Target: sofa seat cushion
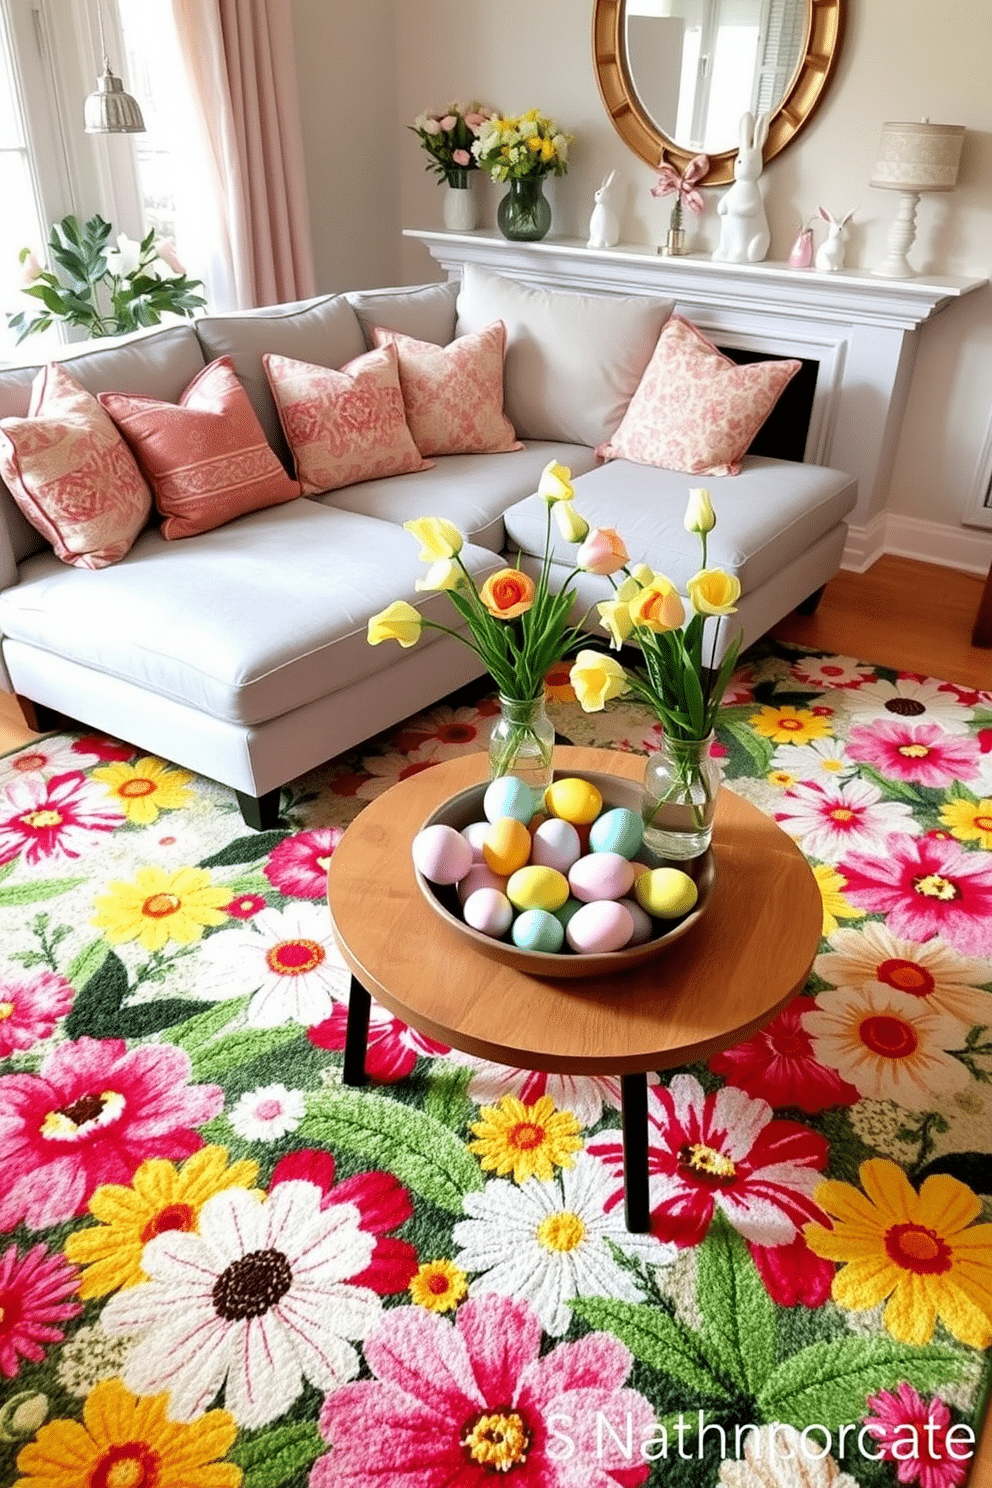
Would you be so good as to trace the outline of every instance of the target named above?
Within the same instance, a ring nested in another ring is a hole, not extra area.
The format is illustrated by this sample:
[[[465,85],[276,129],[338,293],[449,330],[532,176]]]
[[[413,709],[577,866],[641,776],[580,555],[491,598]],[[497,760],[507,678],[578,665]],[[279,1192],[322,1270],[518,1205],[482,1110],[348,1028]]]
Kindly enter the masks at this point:
[[[430,473],[364,482],[315,498],[326,506],[347,510],[397,524],[424,516],[439,516],[454,523],[470,543],[499,553],[504,547],[503,514],[507,507],[536,491],[541,472],[552,459],[570,467],[574,476],[593,469],[596,462],[592,450],[586,446],[534,441],[518,451],[486,455],[458,455],[437,458]]]
[[[392,648],[367,645],[367,619],[396,599],[406,600],[440,624],[451,624],[452,607],[446,594],[416,592],[415,582],[424,572],[416,544],[402,528],[300,499],[242,517],[228,526],[174,544],[148,529],[119,564],[97,571],[66,568],[52,554],[32,556],[21,565],[19,584],[0,595],[0,633],[238,724],[255,725],[350,685],[392,664],[398,658]],[[500,563],[486,550],[466,546],[462,558],[479,582]],[[425,629],[420,646],[432,645],[439,633]]]
[[[708,566],[723,568],[739,577],[744,594],[758,588],[843,519],[855,504],[857,489],[853,477],[824,467],[746,455],[737,476],[706,478],[718,523],[708,537]],[[575,484],[575,506],[593,526],[617,528],[634,563],[643,562],[681,586],[700,568],[699,538],[683,526],[689,489],[698,483],[687,475],[618,460],[585,474]],[[535,556],[544,552],[544,501],[529,498],[506,511],[507,546]],[[572,550],[555,534],[554,561],[571,564]]]

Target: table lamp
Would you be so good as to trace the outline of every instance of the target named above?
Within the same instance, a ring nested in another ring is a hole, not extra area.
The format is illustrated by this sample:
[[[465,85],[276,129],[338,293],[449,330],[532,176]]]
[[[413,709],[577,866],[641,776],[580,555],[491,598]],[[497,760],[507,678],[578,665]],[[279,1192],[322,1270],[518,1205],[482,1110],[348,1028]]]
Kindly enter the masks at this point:
[[[871,272],[878,276],[901,278],[915,276],[917,272],[906,258],[916,236],[916,211],[921,193],[953,190],[956,183],[965,126],[935,124],[924,118],[918,122],[886,122],[883,126],[877,161],[869,184],[873,187],[901,192],[897,214],[888,233],[885,260]]]

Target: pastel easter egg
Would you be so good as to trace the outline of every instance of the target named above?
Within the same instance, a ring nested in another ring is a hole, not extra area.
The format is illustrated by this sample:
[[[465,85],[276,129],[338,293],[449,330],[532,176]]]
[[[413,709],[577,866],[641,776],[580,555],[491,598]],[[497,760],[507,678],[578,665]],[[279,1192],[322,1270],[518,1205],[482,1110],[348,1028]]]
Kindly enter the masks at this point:
[[[608,852],[589,853],[578,860],[569,871],[568,882],[572,895],[583,902],[599,900],[617,900],[628,894],[634,882],[633,870],[629,861],[616,853]]]
[[[596,901],[583,905],[570,920],[565,932],[568,943],[578,954],[594,954],[620,950],[629,943],[634,932],[633,919],[626,907],[617,901]]]
[[[524,824],[528,823],[533,815],[537,804],[532,789],[525,781],[513,776],[502,776],[493,780],[486,789],[483,799],[483,809],[488,822],[494,823],[503,818],[512,818]]]
[[[464,903],[463,916],[466,923],[483,934],[498,939],[506,933],[513,921],[513,907],[505,894],[493,887],[481,887],[470,894]]]
[[[577,777],[566,777],[555,781],[544,792],[544,805],[548,812],[573,824],[589,824],[601,813],[603,803],[601,793],[592,783]]]
[[[459,900],[463,905],[472,893],[483,887],[496,889],[505,894],[508,876],[495,873],[486,863],[479,863],[472,866],[466,876],[458,883],[457,892]]]
[[[590,825],[589,844],[591,850],[597,852],[615,852],[627,859],[633,859],[642,846],[643,838],[643,823],[639,814],[625,807],[617,807],[604,812]]]
[[[630,912],[634,926],[634,931],[629,944],[633,946],[646,943],[655,937],[655,925],[649,914],[632,898],[623,898],[619,902]]]
[[[556,917],[566,929],[571,919],[583,906],[582,901],[570,896],[560,908],[554,912]]]
[[[515,944],[522,949],[552,954],[559,952],[564,942],[565,932],[560,922],[553,914],[541,909],[529,909],[517,916],[513,923],[511,935]]]
[[[468,873],[472,865],[472,849],[463,836],[450,825],[435,824],[422,829],[413,839],[412,848],[413,861],[420,873],[431,883],[442,885],[454,884]]]
[[[532,863],[552,868],[566,874],[583,853],[579,835],[574,825],[560,818],[552,817],[542,823],[534,832],[531,859]]]
[[[461,830],[461,834],[469,844],[472,850],[473,858],[473,863],[483,862],[483,855],[482,846],[485,835],[490,825],[489,821],[472,822]]]
[[[650,865],[634,858],[631,865],[634,870],[635,883],[638,878],[644,873],[650,871]]]
[[[531,845],[530,833],[522,822],[512,817],[504,817],[491,824],[483,841],[483,855],[486,863],[493,871],[508,876],[528,862]]]
[[[520,910],[541,909],[552,913],[560,908],[569,897],[569,885],[565,875],[553,868],[530,864],[518,869],[509,879],[506,892],[511,903]]]
[[[635,882],[635,898],[643,909],[656,918],[675,919],[686,915],[696,904],[698,892],[695,882],[686,874],[680,870],[669,867],[659,867],[641,875]]]

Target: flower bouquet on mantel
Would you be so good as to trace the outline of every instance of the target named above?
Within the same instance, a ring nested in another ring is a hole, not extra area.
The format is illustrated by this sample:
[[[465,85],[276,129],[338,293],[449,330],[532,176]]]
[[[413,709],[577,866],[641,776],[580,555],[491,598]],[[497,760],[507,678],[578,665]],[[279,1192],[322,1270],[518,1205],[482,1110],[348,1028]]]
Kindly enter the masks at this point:
[[[711,753],[715,717],[737,659],[743,632],[734,636],[717,670],[715,666],[716,625],[707,657],[705,622],[734,613],[740,593],[740,580],[720,569],[707,567],[707,537],[716,520],[707,489],[692,489],[683,525],[700,536],[703,566],[688,582],[685,602],[669,579],[642,566],[628,572],[612,599],[597,606],[614,649],[628,642],[640,647],[644,667],[628,670],[613,658],[590,650],[580,651],[569,676],[583,710],[599,711],[608,699],[629,692],[651,709],[663,725],[662,743],[646,763],[643,807],[644,843],[658,858],[680,860],[697,857],[709,847],[720,775]],[[686,602],[693,613],[686,625]]]
[[[571,581],[581,571],[606,575],[621,570],[628,561],[627,550],[613,529],[592,529],[573,507],[574,493],[568,468],[551,461],[541,475],[538,491],[548,505],[544,556],[537,581],[518,568],[504,567],[489,575],[479,588],[460,557],[465,538],[449,520],[428,516],[403,524],[422,544],[420,558],[430,565],[425,577],[415,582],[419,591],[445,591],[466,626],[462,632],[423,618],[416,607],[398,600],[369,620],[367,640],[372,646],[391,639],[406,647],[414,646],[425,627],[452,636],[476,652],[499,688],[501,712],[493,726],[489,748],[491,778],[514,774],[541,792],[551,782],[554,730],[545,708],[545,676],[552,666],[575,652],[582,638],[581,624],[569,623],[576,596]],[[549,585],[552,515],[564,540],[579,544],[574,567],[557,593]]]
[[[572,137],[561,131],[553,120],[535,109],[517,117],[493,117],[483,126],[472,148],[479,164],[496,183],[507,183],[510,188],[497,207],[497,224],[506,239],[518,241],[538,241],[548,233],[552,219],[551,205],[543,195],[542,182],[547,174],[564,175],[568,168],[568,146]]]
[[[476,225],[476,207],[469,176],[480,168],[472,148],[484,124],[494,116],[494,111],[476,102],[466,104],[452,102],[442,111],[425,111],[418,116],[410,127],[417,135],[428,156],[427,169],[433,171],[444,181],[446,188],[443,209],[445,226],[452,231],[471,231]]]

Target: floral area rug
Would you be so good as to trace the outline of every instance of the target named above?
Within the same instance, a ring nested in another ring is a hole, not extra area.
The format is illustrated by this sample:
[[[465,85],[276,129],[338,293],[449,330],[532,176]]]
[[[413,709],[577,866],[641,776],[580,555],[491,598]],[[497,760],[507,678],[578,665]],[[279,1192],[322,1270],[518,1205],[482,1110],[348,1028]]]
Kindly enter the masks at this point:
[[[24,1488],[359,1488],[611,1488],[648,1482],[735,1488],[956,1488],[967,1476],[985,1407],[992,1326],[992,696],[836,656],[765,644],[745,655],[721,712],[717,744],[727,784],[778,820],[809,857],[824,898],[824,939],[808,987],[760,1034],[703,1064],[666,1074],[649,1087],[652,1234],[631,1236],[622,1223],[618,1081],[523,1074],[449,1052],[372,1007],[368,1088],[341,1085],[347,977],[333,944],[324,898],[326,865],[349,821],[398,778],[483,744],[493,703],[460,696],[292,784],[286,828],[257,834],[244,828],[230,792],[106,738],[59,734],[0,760],[0,1481]],[[589,717],[553,682],[555,724],[565,740],[649,752],[658,741],[650,716],[623,701]]]

